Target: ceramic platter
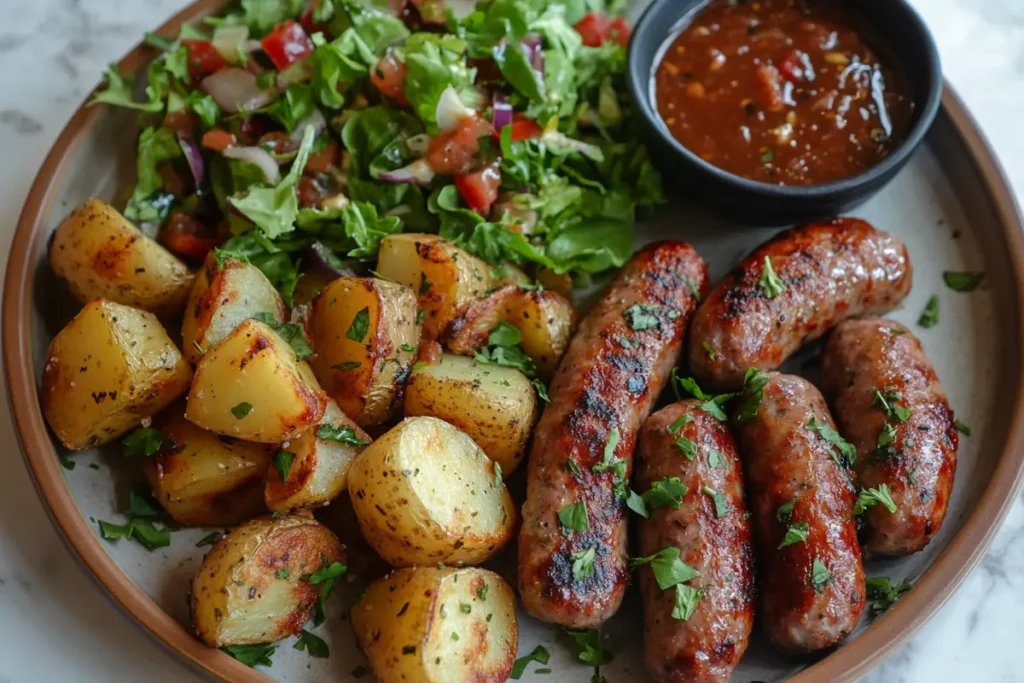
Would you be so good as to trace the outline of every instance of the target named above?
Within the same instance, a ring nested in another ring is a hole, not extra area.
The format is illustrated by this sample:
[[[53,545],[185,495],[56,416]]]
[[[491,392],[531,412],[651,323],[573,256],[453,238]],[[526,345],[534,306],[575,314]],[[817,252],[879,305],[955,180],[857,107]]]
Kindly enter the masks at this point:
[[[868,563],[867,575],[911,579],[915,585],[890,611],[870,624],[867,619],[840,649],[819,658],[785,658],[768,647],[756,627],[750,648],[733,680],[852,681],[901,644],[939,608],[982,556],[1014,498],[1024,461],[1021,360],[1024,287],[1024,237],[1012,195],[991,153],[958,98],[947,89],[941,112],[925,144],[890,186],[853,213],[906,241],[914,268],[914,290],[892,317],[912,327],[922,340],[958,418],[970,425],[974,434],[961,440],[956,481],[945,525],[925,551],[898,561]],[[58,463],[59,448],[45,426],[38,400],[39,379],[48,342],[78,309],[44,262],[48,236],[73,207],[91,195],[109,200],[134,177],[135,115],[128,111],[99,107],[78,110],[50,152],[27,199],[13,244],[4,290],[3,339],[7,385],[27,462],[42,498],[71,548],[106,591],[143,628],[211,676],[240,681],[341,682],[354,680],[353,669],[366,662],[355,646],[346,615],[348,603],[359,587],[353,583],[332,600],[327,624],[317,630],[329,641],[332,657],[314,660],[285,641],[279,645],[272,668],[253,670],[195,640],[188,631],[187,587],[206,550],[195,545],[209,530],[186,530],[173,533],[171,546],[151,553],[136,544],[101,541],[95,519],[116,519],[134,474],[111,448],[76,456],[78,467],[68,472]],[[689,240],[711,265],[713,282],[721,277],[748,252],[772,235],[772,230],[726,224],[678,202],[662,209],[653,221],[638,227],[638,244],[662,238]],[[603,644],[615,657],[602,671],[610,683],[647,680],[641,660],[641,621],[639,591],[633,587],[620,612],[602,631]],[[533,675],[534,681],[589,682],[593,671],[575,659],[574,650],[559,629],[520,615],[520,656],[542,643],[551,653],[552,676]],[[983,287],[964,295],[943,286],[943,270],[985,271]],[[215,10],[219,1],[201,0],[170,21],[163,32],[175,36],[179,24]],[[940,298],[941,323],[926,331],[915,324],[932,293]],[[788,363],[787,371],[813,376],[817,348],[812,346]],[[152,54],[141,47],[122,60],[121,72],[140,71]],[[492,565],[514,583],[514,548]]]

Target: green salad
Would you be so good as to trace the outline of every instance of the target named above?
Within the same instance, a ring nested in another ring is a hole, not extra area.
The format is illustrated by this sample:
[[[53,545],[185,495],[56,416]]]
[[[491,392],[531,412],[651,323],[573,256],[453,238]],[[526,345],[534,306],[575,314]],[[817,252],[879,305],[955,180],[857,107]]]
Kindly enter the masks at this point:
[[[94,101],[138,109],[142,123],[137,152],[137,180],[124,207],[125,216],[159,235],[160,242],[188,261],[200,262],[213,248],[256,264],[289,300],[305,268],[321,267],[360,273],[373,267],[381,239],[396,232],[437,233],[498,268],[507,262],[535,274],[545,270],[585,283],[592,275],[621,266],[632,253],[634,219],[663,201],[660,179],[635,128],[625,82],[627,26],[603,0],[485,0],[460,16],[441,0],[414,0],[394,9],[359,0],[242,0],[236,8],[183,27],[176,38],[148,34],[146,42],[161,51],[138,86],[111,66]]]

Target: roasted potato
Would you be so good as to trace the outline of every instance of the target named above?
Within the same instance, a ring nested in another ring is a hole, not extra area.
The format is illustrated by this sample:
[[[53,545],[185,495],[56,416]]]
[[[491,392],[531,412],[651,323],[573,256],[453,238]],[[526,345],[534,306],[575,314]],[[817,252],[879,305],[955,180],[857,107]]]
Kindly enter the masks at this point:
[[[146,236],[106,202],[92,198],[76,208],[55,231],[49,250],[50,266],[58,276],[66,279],[75,298],[84,304],[94,299],[102,297],[114,302],[143,309],[162,316],[181,312],[194,277],[187,266],[162,246]]]
[[[377,683],[465,683],[504,683],[511,673],[518,646],[515,597],[513,591],[497,574],[483,569],[415,567],[399,569],[373,583],[351,610],[352,627],[358,643],[368,659]]]
[[[519,370],[480,363],[471,358],[444,353],[438,362],[429,364],[416,364],[406,389],[405,402],[405,416],[433,416],[452,424],[474,440],[492,460],[499,464],[504,475],[511,473],[520,463],[531,431],[538,414],[537,399],[531,383]]]
[[[577,322],[575,312],[569,300],[550,290],[528,291],[515,286],[506,286],[491,293],[488,297],[474,301],[463,307],[449,325],[444,340],[449,349],[458,354],[471,355],[478,349],[487,345],[490,331],[500,322],[505,322],[519,329],[522,336],[520,344],[523,350],[535,363],[539,377],[547,382],[552,377],[570,341]]]
[[[320,587],[310,582],[310,575],[336,562],[345,563],[344,548],[333,533],[309,516],[268,516],[254,519],[236,528],[216,542],[204,559],[192,582],[190,602],[193,628],[197,636],[210,647],[272,642],[287,636],[299,634],[318,600]]]
[[[412,417],[406,419],[365,449],[353,462],[349,474],[350,496],[364,536],[380,555],[393,566],[430,565],[439,562],[477,564],[495,554],[512,538],[517,518],[517,511],[495,465],[472,439],[448,423],[432,417]]]
[[[264,481],[273,451],[271,446],[222,437],[202,429],[184,418],[184,405],[176,404],[158,418],[154,426],[173,444],[154,456],[145,459],[143,467],[155,497],[179,526],[231,526],[266,512],[263,497]]]
[[[406,233],[390,235],[382,240],[378,257],[377,270],[383,277],[409,286],[418,296],[419,308],[424,311],[422,335],[428,339],[438,339],[461,307],[474,299],[484,296],[492,286],[489,267],[486,263],[437,235]]]
[[[71,450],[83,450],[103,444],[121,435],[174,401],[189,389],[192,371],[154,314],[102,299],[98,299],[86,305],[50,343],[42,377],[42,407],[48,423],[63,444]]]
[[[251,319],[242,322],[230,334],[208,350],[198,366],[187,403],[186,418],[201,427],[222,435],[263,443],[281,443],[297,436],[303,431],[319,423],[324,415],[328,400],[308,365],[297,358],[293,350],[284,339],[264,323]]]
[[[370,440],[367,434],[341,411],[334,401],[329,401],[320,424],[305,431],[282,448],[294,455],[284,482],[278,470],[270,470],[266,479],[265,494],[266,506],[273,511],[283,512],[294,509],[315,507],[327,504],[347,488],[348,470],[354,458]]]
[[[333,281],[314,301],[306,325],[312,345],[317,352],[310,362],[315,374],[329,395],[336,401],[343,412],[365,428],[385,423],[401,404],[403,389],[419,343],[419,330],[416,323],[417,303],[412,290],[402,284],[369,278],[341,278]]]
[[[182,328],[182,341],[184,354],[193,365],[198,364],[206,350],[228,335],[240,322],[261,313],[266,313],[279,323],[286,321],[287,311],[280,295],[273,285],[257,267],[236,259],[223,259],[220,265],[212,252],[207,258],[191,289],[185,311]]]

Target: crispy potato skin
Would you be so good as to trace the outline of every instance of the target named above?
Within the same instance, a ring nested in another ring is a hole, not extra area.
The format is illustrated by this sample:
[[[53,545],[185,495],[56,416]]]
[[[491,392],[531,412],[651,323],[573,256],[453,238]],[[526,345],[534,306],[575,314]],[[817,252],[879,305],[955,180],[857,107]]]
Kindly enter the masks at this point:
[[[526,291],[515,285],[498,288],[485,298],[476,300],[464,306],[449,325],[444,342],[456,354],[471,355],[478,349],[487,345],[490,331],[500,322],[506,322],[519,329],[522,335],[521,347],[537,366],[538,375],[545,381],[550,380],[567,348],[577,323],[577,316],[570,302],[558,293],[546,290]]]
[[[518,370],[479,363],[471,358],[444,353],[438,362],[420,366],[412,373],[405,394],[405,416],[431,416],[442,419],[461,430],[475,441],[491,459],[500,465],[503,476],[512,473],[521,463],[532,428],[539,414],[536,395],[530,381]]]
[[[393,566],[432,565],[438,562],[476,564],[494,555],[512,538],[518,517],[516,508],[493,463],[473,440],[446,422],[432,417],[410,417],[383,435],[356,458],[349,472],[350,496],[364,536],[381,556]]]
[[[324,416],[319,425],[310,428],[288,443],[287,450],[295,455],[285,481],[281,481],[280,474],[275,470],[268,471],[266,479],[265,500],[267,508],[276,512],[285,512],[293,509],[318,507],[329,503],[347,488],[349,469],[354,458],[362,451],[363,447],[350,445],[333,439],[322,439],[316,435],[320,426],[349,427],[358,439],[369,443],[370,437],[340,410],[334,401],[329,401]]]
[[[184,354],[193,365],[198,365],[205,351],[225,337],[242,321],[259,313],[268,313],[279,323],[286,321],[287,311],[280,295],[263,273],[255,266],[235,259],[225,259],[220,266],[211,252],[204,263],[190,291],[182,326],[182,341]]]
[[[498,575],[484,569],[414,567],[397,570],[370,585],[366,593],[352,609],[351,620],[356,639],[369,660],[378,683],[416,682],[421,683],[500,683],[507,680],[514,663],[518,642],[514,592]]]
[[[262,494],[264,481],[273,449],[267,445],[220,437],[187,421],[184,416],[184,405],[176,403],[159,420],[158,429],[177,446],[143,461],[143,468],[155,496],[176,523],[182,526],[231,526],[266,512]]]
[[[113,208],[101,200],[91,198],[75,209],[55,231],[49,250],[50,265],[55,274],[66,279],[75,298],[84,304],[94,299],[100,298],[149,311],[162,316],[170,316],[182,310],[194,277],[186,265],[155,241],[147,237]]]
[[[190,599],[193,629],[202,641],[212,647],[270,642],[299,633],[311,614],[319,594],[319,588],[308,582],[308,575],[336,562],[346,563],[343,546],[332,532],[308,516],[286,516],[279,518],[267,516],[254,519],[236,528],[217,542],[205,557],[193,580]]]
[[[364,427],[376,426],[389,420],[401,404],[405,383],[414,360],[419,340],[419,330],[416,323],[417,303],[412,290],[401,284],[373,278],[339,278],[326,287],[314,301],[306,328],[316,354],[311,361],[313,371],[329,395],[336,401],[343,412]],[[363,339],[353,339],[358,330],[349,335],[357,318],[365,308],[368,324],[367,331]],[[338,369],[354,363],[360,365],[347,369]]]
[[[219,434],[262,443],[281,443],[297,436],[306,429],[321,422],[329,400],[307,364],[297,359],[293,350],[279,335],[262,322],[250,319],[244,321],[231,333],[207,352],[197,368],[186,408],[186,418],[201,427]],[[246,403],[252,407],[247,413],[238,418],[232,410]]]
[[[42,377],[42,408],[49,424],[64,445],[71,450],[84,450],[106,443],[138,425],[142,419],[153,415],[187,391],[192,377],[192,371],[154,314],[98,298],[86,305],[50,343]]]

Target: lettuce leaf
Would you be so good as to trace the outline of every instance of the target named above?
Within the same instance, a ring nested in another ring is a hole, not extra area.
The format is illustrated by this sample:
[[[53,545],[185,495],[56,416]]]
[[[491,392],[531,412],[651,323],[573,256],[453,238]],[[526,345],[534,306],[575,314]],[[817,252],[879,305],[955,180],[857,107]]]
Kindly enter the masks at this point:
[[[137,155],[137,183],[124,211],[124,215],[131,220],[147,222],[161,222],[166,215],[170,202],[166,196],[153,196],[164,188],[164,181],[157,168],[159,164],[182,157],[182,152],[176,136],[170,129],[162,127],[155,129],[150,127],[143,130],[139,137]]]
[[[415,33],[406,41],[404,53],[407,70],[404,93],[420,120],[424,122],[431,133],[437,133],[436,108],[442,93],[450,86],[461,93],[472,86],[476,70],[468,67],[464,55],[466,42],[452,35],[439,35],[428,33]]]

